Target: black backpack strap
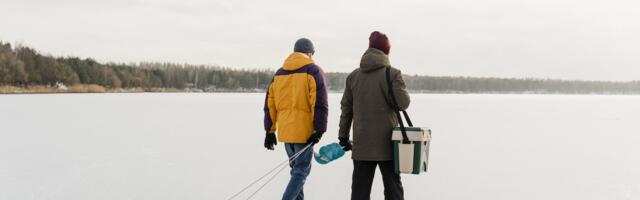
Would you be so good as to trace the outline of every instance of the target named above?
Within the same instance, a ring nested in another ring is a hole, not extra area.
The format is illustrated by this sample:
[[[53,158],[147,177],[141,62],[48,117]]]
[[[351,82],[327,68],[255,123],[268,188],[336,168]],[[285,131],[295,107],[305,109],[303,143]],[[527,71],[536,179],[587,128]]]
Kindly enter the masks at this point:
[[[392,105],[391,103],[392,108],[396,114],[400,127],[403,139],[402,143],[405,144],[409,144],[410,142],[406,133],[406,130],[401,116],[399,107],[393,91],[393,87],[392,82],[390,76],[390,67],[386,67],[386,79],[389,91],[389,96],[390,94],[392,101]],[[413,127],[412,122],[411,122],[407,113],[404,109],[402,111],[409,126],[409,127]]]

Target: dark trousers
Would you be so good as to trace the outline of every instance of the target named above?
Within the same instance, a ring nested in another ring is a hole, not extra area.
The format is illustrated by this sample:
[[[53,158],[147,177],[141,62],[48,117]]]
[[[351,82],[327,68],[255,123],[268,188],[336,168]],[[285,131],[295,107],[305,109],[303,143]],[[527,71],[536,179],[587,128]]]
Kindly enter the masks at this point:
[[[379,165],[381,174],[382,174],[384,189],[385,200],[404,200],[404,193],[400,177],[400,175],[394,172],[394,165],[393,161],[363,161],[353,160],[354,166],[352,181],[352,189],[351,200],[370,200],[371,189],[376,169]]]

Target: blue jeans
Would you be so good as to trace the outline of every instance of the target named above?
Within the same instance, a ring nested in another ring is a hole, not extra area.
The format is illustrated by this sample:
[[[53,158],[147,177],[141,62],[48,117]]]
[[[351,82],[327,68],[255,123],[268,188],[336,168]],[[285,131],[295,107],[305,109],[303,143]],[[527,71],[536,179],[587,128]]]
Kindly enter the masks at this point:
[[[291,177],[283,196],[282,200],[303,200],[304,198],[303,187],[307,177],[309,175],[311,167],[311,160],[313,155],[313,151],[312,147],[309,147],[294,160],[290,163],[291,171]],[[304,144],[301,144],[285,143],[285,149],[288,156],[290,158],[308,145]]]

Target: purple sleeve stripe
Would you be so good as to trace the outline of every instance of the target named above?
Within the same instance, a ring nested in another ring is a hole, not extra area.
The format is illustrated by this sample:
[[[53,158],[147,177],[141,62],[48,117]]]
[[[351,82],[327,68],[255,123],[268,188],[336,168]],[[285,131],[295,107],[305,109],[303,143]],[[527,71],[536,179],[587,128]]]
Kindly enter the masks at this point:
[[[271,86],[271,84],[270,84],[267,89],[264,106],[264,127],[266,132],[269,132],[271,129],[273,125],[273,122],[271,118],[269,109],[268,105],[269,93],[269,89]],[[273,80],[272,81],[273,83]]]
[[[328,96],[323,72],[320,67],[315,65],[309,70],[309,74],[313,76],[315,80],[316,84],[316,99],[314,107],[314,129],[318,132],[322,133],[326,132],[328,113],[328,103],[327,96]]]

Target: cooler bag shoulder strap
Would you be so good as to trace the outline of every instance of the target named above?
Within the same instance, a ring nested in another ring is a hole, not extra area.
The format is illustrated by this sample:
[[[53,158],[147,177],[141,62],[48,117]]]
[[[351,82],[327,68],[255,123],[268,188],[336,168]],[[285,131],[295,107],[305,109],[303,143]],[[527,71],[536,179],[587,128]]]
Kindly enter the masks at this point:
[[[409,144],[410,142],[406,133],[406,132],[402,118],[400,114],[399,107],[397,106],[397,102],[395,98],[395,96],[393,92],[393,88],[392,83],[390,77],[390,67],[386,67],[386,78],[389,91],[389,95],[391,96],[392,101],[391,105],[397,117],[402,135],[403,139],[402,143],[405,144]],[[409,116],[406,114],[406,110],[405,112],[405,116]]]
[[[392,83],[390,77],[390,67],[386,67],[385,72],[385,76],[388,88],[388,93],[390,96],[392,100],[392,102],[390,102],[391,107],[396,111],[400,109],[399,108],[397,105],[394,93],[393,94],[393,90]]]
[[[408,115],[406,110],[403,110],[403,114],[405,118],[405,120],[406,120],[409,127],[413,127],[412,121],[410,119],[409,115]]]
[[[393,102],[391,103],[393,108],[398,111],[398,110],[402,111],[406,121],[409,127],[413,127],[413,124],[406,110],[400,110],[399,105],[398,107],[397,101],[395,97],[395,95],[393,91],[393,87],[392,82],[390,76],[390,67],[387,67],[386,70],[386,78],[389,90],[389,93]]]

